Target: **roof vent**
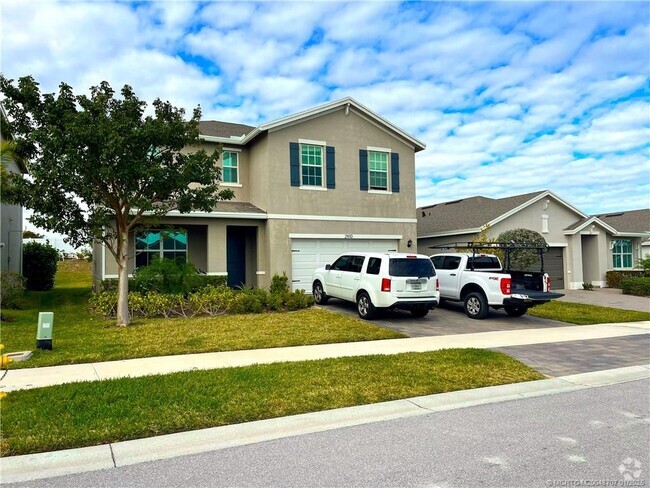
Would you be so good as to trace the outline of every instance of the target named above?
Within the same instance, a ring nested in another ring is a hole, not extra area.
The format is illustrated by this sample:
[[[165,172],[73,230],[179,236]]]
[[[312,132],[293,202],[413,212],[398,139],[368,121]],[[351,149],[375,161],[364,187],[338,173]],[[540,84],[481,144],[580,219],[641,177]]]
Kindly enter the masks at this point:
[[[422,211],[422,217],[426,217],[426,212],[424,211]]]
[[[603,215],[602,217],[606,218],[611,217],[623,216],[623,212],[618,212],[620,213],[615,213]]]

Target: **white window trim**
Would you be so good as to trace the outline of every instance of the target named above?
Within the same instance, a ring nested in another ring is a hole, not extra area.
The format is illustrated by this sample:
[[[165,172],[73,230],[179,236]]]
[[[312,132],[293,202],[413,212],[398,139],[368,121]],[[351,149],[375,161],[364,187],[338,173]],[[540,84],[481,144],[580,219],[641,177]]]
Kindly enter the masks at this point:
[[[634,244],[632,239],[613,239],[612,242],[612,252],[611,250],[612,258],[612,270],[629,270],[634,269],[634,263],[635,259],[634,252]],[[615,252],[615,245],[617,241],[626,241],[630,243],[631,251],[628,253],[619,252]],[[631,256],[631,267],[626,267],[623,266],[619,267],[614,267],[614,259],[616,255],[621,256],[621,264],[625,263],[624,262],[624,256],[629,255]]]
[[[240,156],[241,150],[237,151],[232,150],[228,149],[224,149],[221,154],[222,168],[222,172],[226,168],[224,159],[223,154],[227,152],[236,154],[237,158],[237,164],[236,168],[237,172],[237,181],[233,182],[226,182],[222,180],[221,185],[224,186],[238,187],[242,187],[240,180]],[[233,168],[230,165],[229,168]]]
[[[229,183],[221,182],[219,185],[219,186],[224,187],[232,187],[241,188],[244,186],[240,183]]]
[[[326,142],[322,141],[316,141],[304,139],[299,139],[299,170],[300,184],[299,189],[304,190],[328,191],[326,180]],[[321,147],[321,185],[303,185],[303,175],[302,171],[303,167],[302,154],[302,148],[303,144],[306,145]]]
[[[388,148],[381,148],[377,147],[367,146],[368,156],[368,193],[379,194],[392,194],[391,169],[391,157],[392,151]],[[386,170],[387,180],[387,185],[386,190],[372,189],[370,183],[370,175],[371,171],[370,166],[370,154],[371,150],[372,152],[387,153],[387,166]]]

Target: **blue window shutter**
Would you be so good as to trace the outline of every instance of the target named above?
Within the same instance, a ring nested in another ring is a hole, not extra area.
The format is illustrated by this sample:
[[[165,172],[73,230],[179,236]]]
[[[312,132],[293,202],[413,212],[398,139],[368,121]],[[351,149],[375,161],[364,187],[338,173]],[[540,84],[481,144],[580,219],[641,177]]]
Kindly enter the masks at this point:
[[[364,191],[368,191],[368,157],[367,150],[363,149],[359,149],[359,154],[360,179],[360,190]]]
[[[335,189],[335,148],[331,146],[326,146],[326,167],[327,189]]]
[[[299,144],[294,142],[290,142],[290,172],[291,186],[300,186],[300,173],[299,150]]]
[[[391,153],[391,186],[392,192],[397,193],[400,191],[399,172],[399,153]]]

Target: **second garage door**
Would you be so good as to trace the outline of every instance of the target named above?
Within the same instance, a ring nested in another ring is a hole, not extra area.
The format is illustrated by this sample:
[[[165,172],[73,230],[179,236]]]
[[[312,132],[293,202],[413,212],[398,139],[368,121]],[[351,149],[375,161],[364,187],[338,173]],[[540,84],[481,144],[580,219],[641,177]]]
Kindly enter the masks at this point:
[[[327,264],[331,264],[338,256],[346,252],[359,251],[374,252],[397,251],[397,240],[391,239],[292,239],[292,290],[303,289],[311,292],[311,280],[314,270]]]
[[[564,280],[564,276],[563,255],[564,249],[560,247],[551,247],[545,255],[544,253],[544,267],[547,274],[548,272],[551,282],[551,289],[553,290],[564,289],[565,285]]]

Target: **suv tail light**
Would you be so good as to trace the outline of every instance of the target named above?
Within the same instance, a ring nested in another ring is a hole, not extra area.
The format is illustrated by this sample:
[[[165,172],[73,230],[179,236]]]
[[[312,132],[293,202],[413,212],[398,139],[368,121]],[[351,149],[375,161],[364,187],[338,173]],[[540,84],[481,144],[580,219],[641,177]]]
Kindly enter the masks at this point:
[[[388,278],[382,278],[381,287],[381,291],[384,292],[390,292],[391,290],[391,280]]]
[[[546,278],[546,291],[549,292],[551,291],[551,283],[550,276],[547,275]]]
[[[439,291],[440,287],[439,289],[439,280],[440,279],[436,278],[436,291]]]
[[[502,278],[500,282],[500,287],[502,294],[506,295],[510,295],[511,293],[511,278]]]

